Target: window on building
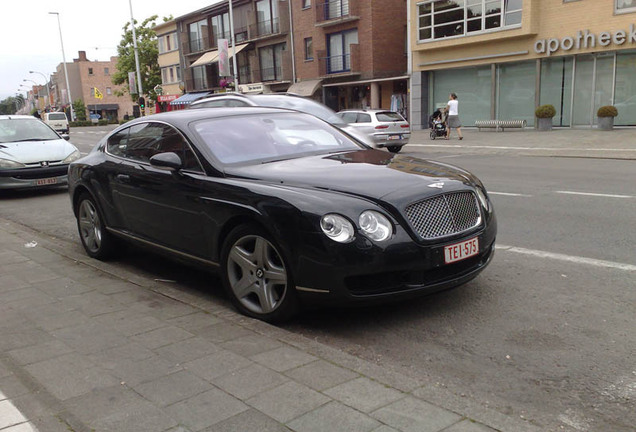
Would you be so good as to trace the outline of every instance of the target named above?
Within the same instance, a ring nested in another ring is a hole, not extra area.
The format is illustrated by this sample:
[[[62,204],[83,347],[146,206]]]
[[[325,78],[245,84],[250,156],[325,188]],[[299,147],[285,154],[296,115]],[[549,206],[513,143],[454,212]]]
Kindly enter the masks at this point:
[[[256,4],[257,14],[257,26],[259,35],[264,35],[278,33],[279,31],[279,21],[278,0],[257,0]]]
[[[304,44],[305,60],[313,60],[313,51],[312,38],[310,37],[304,39]]]
[[[230,25],[229,20],[229,13],[225,13],[220,15],[214,16],[211,19],[212,30],[215,38],[214,44],[218,47],[218,39],[231,39]]]
[[[191,68],[192,72],[193,86],[194,90],[203,90],[208,87],[207,82],[207,77],[205,71],[205,66],[199,66]]]
[[[615,9],[616,13],[621,13],[636,12],[636,0],[615,0]]]
[[[204,19],[197,22],[189,24],[189,38],[190,48],[191,52],[195,52],[203,50],[208,48],[208,28],[207,21]]]
[[[328,61],[328,73],[336,73],[351,71],[351,44],[358,44],[358,34],[357,29],[353,30],[327,35]]]
[[[302,8],[305,9],[311,7],[311,0],[302,0]]]
[[[105,76],[109,76],[109,69],[108,67],[104,67],[104,74]]]
[[[108,95],[112,95],[112,88],[110,87],[106,87],[106,94]]]
[[[93,75],[93,68],[88,68],[88,75]]]
[[[261,71],[261,77],[262,81],[279,81],[283,79],[283,70],[282,66],[283,60],[283,52],[285,49],[285,43],[273,45],[259,49],[259,55]]]
[[[523,0],[445,0],[443,1],[428,1],[418,4],[418,39],[421,41],[444,38],[454,36],[462,36],[514,26],[520,25],[522,20],[522,12]]]
[[[325,2],[326,9],[325,14],[327,19],[333,19],[338,18],[349,15],[349,0],[333,0]]]

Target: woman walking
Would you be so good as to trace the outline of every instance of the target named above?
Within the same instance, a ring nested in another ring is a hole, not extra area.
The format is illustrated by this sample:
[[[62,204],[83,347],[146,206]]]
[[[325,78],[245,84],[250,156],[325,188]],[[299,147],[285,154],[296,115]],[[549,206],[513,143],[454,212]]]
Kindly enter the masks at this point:
[[[446,140],[450,139],[451,128],[455,128],[457,131],[460,140],[464,139],[461,133],[461,123],[459,119],[458,112],[458,103],[457,96],[454,92],[450,94],[450,99],[445,109],[447,113],[447,131]]]

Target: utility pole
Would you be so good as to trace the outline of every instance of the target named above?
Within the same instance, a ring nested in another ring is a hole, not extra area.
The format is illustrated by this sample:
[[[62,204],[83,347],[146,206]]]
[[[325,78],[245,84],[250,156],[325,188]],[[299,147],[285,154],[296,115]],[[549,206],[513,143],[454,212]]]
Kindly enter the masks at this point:
[[[138,94],[139,100],[142,100],[143,94],[142,84],[141,79],[140,67],[138,51],[136,35],[135,26],[133,15],[132,0],[129,0],[130,11],[133,42],[134,51],[136,67],[137,79]],[[142,116],[145,114],[140,106],[140,115]]]
[[[67,69],[66,65],[64,48],[60,21],[59,12],[49,12],[49,13],[57,16],[59,32],[63,58],[63,67],[64,71],[67,90],[67,94],[69,101],[70,110],[71,116],[71,121],[75,121],[75,116],[73,106],[73,100],[71,94]]]

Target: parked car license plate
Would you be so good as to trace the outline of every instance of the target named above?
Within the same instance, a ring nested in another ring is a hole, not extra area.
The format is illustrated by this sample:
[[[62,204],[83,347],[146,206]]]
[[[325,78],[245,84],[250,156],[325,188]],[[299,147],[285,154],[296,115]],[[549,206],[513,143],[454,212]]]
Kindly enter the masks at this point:
[[[388,138],[388,140],[397,140],[402,139],[402,135],[389,135]]]
[[[477,237],[458,243],[444,247],[445,263],[448,264],[462,260],[478,254],[479,252],[479,244],[478,237]]]
[[[47,185],[56,184],[57,182],[57,178],[47,178],[43,179],[39,179],[36,181],[36,185],[40,186],[41,185]]]

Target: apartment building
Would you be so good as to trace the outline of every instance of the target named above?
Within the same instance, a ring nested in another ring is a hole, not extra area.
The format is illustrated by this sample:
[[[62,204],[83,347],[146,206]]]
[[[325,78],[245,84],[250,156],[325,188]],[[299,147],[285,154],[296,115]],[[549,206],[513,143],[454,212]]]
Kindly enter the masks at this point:
[[[157,92],[157,102],[155,108],[155,112],[161,112],[170,111],[175,107],[169,103],[176,100],[183,94],[184,86],[182,82],[181,71],[181,63],[179,47],[179,42],[177,30],[177,25],[175,19],[167,22],[156,25],[154,29],[157,36],[158,48],[158,63],[160,67],[162,83]]]
[[[445,106],[451,91],[458,95],[460,118],[464,126],[472,126],[477,119],[526,120],[529,126],[535,124],[534,111],[538,105],[551,104],[558,110],[552,125],[566,127],[593,127],[597,122],[596,111],[602,105],[615,105],[619,112],[615,125],[636,125],[636,0],[411,0],[409,6],[411,61],[411,126],[426,129],[429,115],[438,107]]]
[[[227,0],[175,19],[181,54],[182,80],[186,94],[170,103],[174,105],[184,105],[206,93],[224,91],[229,80],[218,73],[219,39],[231,39],[230,11],[233,17],[235,47],[228,50],[230,62],[236,49],[237,78],[240,92],[291,92],[322,101],[336,110],[358,107],[387,108],[393,107],[406,113],[407,75],[406,24],[407,2],[402,0],[234,0],[231,12]]]
[[[68,80],[73,101],[81,99],[87,110],[87,119],[90,114],[98,114],[101,119],[120,120],[127,115],[133,115],[133,103],[129,95],[117,96],[116,92],[121,90],[121,86],[112,84],[111,72],[115,72],[118,58],[112,56],[109,61],[92,61],[87,58],[85,51],[78,51],[78,58],[73,59],[73,63],[67,63],[66,68],[69,76]],[[56,100],[61,101],[60,105],[68,105],[68,96],[64,90],[65,86],[56,85],[55,89],[60,92],[56,96]],[[60,63],[56,69],[56,82],[65,83],[64,65]],[[101,93],[102,98],[95,97]]]

